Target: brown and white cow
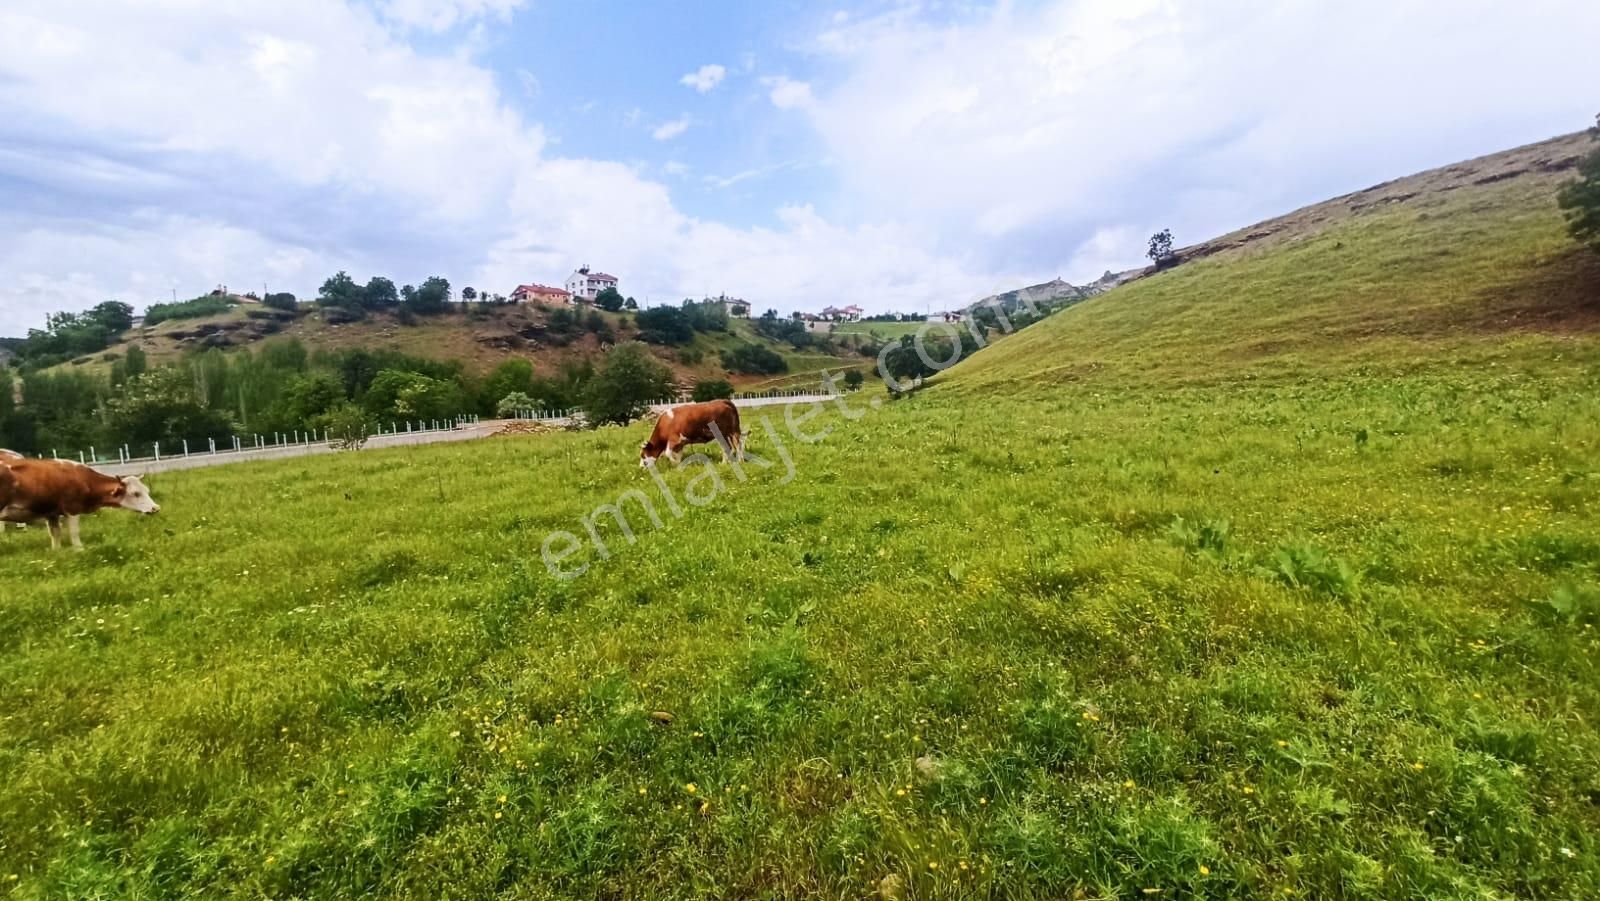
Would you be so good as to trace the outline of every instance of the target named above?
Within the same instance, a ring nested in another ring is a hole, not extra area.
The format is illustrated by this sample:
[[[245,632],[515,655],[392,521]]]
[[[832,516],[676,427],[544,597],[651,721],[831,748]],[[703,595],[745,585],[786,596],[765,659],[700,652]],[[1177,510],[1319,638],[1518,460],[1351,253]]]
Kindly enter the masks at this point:
[[[691,444],[716,443],[722,448],[724,461],[733,458],[743,461],[743,440],[738,409],[731,400],[721,399],[707,402],[682,405],[666,409],[656,421],[650,437],[641,447],[640,467],[650,466],[663,455],[675,463],[680,461],[683,448]]]
[[[160,509],[141,480],[136,476],[116,477],[100,473],[84,465],[69,461],[28,459],[9,453],[0,459],[0,521],[18,523],[45,520],[48,526],[53,550],[60,548],[60,519],[67,518],[71,546],[80,550],[79,517],[111,506],[146,514],[158,513]]]

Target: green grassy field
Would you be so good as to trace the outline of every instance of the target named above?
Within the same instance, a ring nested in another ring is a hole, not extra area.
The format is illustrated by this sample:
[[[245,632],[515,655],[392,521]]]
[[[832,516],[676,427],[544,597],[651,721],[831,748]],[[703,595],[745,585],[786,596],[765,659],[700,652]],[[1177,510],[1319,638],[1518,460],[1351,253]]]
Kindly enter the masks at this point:
[[[1527,179],[1360,217],[1276,248],[1203,260],[1078,305],[982,352],[905,400],[865,391],[800,426],[821,440],[800,441],[777,409],[746,414],[753,452],[794,466],[721,473],[717,492],[701,466],[662,475],[682,518],[634,462],[644,426],[304,459],[152,476],[159,518],[101,514],[84,524],[87,553],[50,555],[39,529],[1,540],[0,883],[16,897],[422,897],[1589,898],[1600,894],[1600,342],[1588,325],[1591,263],[1564,243],[1545,180]],[[663,527],[627,500],[634,543],[605,518],[599,554],[580,519],[633,488],[652,500]],[[560,568],[589,567],[572,581],[552,576],[540,551],[553,529],[583,538]]]

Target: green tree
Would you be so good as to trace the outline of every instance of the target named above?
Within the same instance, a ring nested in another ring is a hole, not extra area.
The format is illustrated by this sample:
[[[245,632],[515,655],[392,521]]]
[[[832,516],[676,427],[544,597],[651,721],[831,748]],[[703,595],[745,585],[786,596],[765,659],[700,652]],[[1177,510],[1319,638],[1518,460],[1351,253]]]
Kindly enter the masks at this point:
[[[640,307],[634,297],[629,296],[626,299],[623,306],[626,310],[632,311],[636,310]]]
[[[1557,197],[1559,205],[1566,215],[1569,231],[1575,240],[1600,250],[1600,148],[1597,148],[1579,163],[1578,179],[1564,186]],[[1596,127],[1589,132],[1595,140],[1600,141],[1600,116],[1596,116]]]
[[[692,393],[692,399],[697,402],[703,402],[717,399],[732,398],[734,393],[734,388],[728,381],[720,379],[706,379],[696,383]]]
[[[297,301],[294,294],[287,292],[267,293],[262,301],[265,306],[276,309],[292,312],[297,309]]]
[[[124,373],[129,378],[135,378],[145,373],[148,369],[147,357],[143,349],[137,345],[129,345],[124,357]]]
[[[511,392],[500,398],[496,403],[494,409],[495,415],[500,418],[510,418],[524,411],[536,410],[541,408],[540,402],[525,392]]]
[[[1148,241],[1147,255],[1158,268],[1164,268],[1177,260],[1173,247],[1173,237],[1170,229],[1164,229],[1152,236]]]
[[[367,411],[380,419],[417,420],[445,419],[462,412],[464,408],[460,386],[457,382],[431,378],[421,373],[402,370],[385,369],[375,377],[363,400],[363,404]]]
[[[626,301],[614,286],[608,286],[597,293],[595,304],[601,309],[611,312],[618,312],[622,310]]]
[[[475,288],[468,286],[463,288],[461,295],[464,301],[474,301],[479,295]],[[484,296],[486,301],[490,299],[487,294]]]
[[[87,318],[102,326],[112,333],[121,333],[132,327],[134,308],[128,304],[117,301],[106,301],[97,305],[86,314]]]
[[[317,302],[319,306],[339,308],[358,311],[363,309],[363,299],[364,289],[353,280],[345,271],[341,270],[326,280],[320,288]]]
[[[375,310],[391,308],[399,304],[399,296],[395,285],[390,279],[380,276],[373,276],[362,291],[361,300],[363,306],[368,309]]]
[[[129,381],[117,394],[106,401],[102,410],[103,428],[101,438],[105,444],[130,443],[142,449],[144,445],[159,443],[174,452],[185,439],[192,445],[202,445],[207,438],[226,439],[233,432],[233,424],[226,415],[205,406],[196,395],[194,383],[186,369],[177,365],[153,370]]]
[[[414,289],[409,297],[404,300],[404,304],[409,311],[417,315],[434,315],[448,311],[451,297],[451,289],[449,281],[442,277],[434,276],[425,280],[422,285]]]
[[[501,399],[512,394],[531,394],[533,383],[533,367],[530,361],[523,359],[509,359],[497,366],[484,380],[478,394],[480,401],[478,407],[479,413],[493,413]]]
[[[721,363],[727,371],[749,374],[779,374],[788,371],[787,360],[766,346],[750,343],[745,343],[732,350],[723,351],[721,355]]]
[[[590,381],[584,394],[583,405],[589,424],[596,426],[607,423],[625,424],[643,413],[650,403],[668,396],[672,389],[670,370],[652,357],[644,346],[635,341],[614,346],[606,355],[598,372]]]
[[[843,381],[846,388],[853,391],[859,389],[864,382],[864,377],[860,370],[856,369],[850,369],[843,375]]]
[[[639,311],[636,316],[640,340],[650,343],[668,345],[677,345],[689,343],[694,337],[694,331],[688,316],[682,309],[670,306],[660,306]]]

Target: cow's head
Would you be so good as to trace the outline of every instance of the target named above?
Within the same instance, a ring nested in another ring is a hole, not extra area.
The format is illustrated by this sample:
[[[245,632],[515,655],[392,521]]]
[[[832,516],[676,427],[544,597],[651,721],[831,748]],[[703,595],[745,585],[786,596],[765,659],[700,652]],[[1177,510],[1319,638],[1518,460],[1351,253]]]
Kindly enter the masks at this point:
[[[160,507],[151,496],[148,489],[137,475],[118,478],[118,485],[113,489],[112,496],[116,506],[136,512],[146,514],[159,513]]]
[[[641,468],[653,465],[660,456],[667,451],[666,442],[653,434],[641,447],[640,458],[640,464]]]

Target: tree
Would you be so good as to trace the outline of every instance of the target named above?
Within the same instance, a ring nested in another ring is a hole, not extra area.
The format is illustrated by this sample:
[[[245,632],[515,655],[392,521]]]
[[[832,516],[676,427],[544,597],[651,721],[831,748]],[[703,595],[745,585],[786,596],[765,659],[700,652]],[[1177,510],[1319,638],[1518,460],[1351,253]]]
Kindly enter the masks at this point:
[[[696,402],[702,402],[720,399],[732,399],[734,392],[733,386],[728,381],[721,379],[706,379],[696,383],[692,393],[692,399]]]
[[[846,371],[843,377],[843,381],[846,388],[853,391],[859,389],[862,385],[864,381],[864,376],[857,368]]]
[[[262,301],[265,306],[276,309],[292,312],[296,310],[297,302],[294,294],[286,292],[279,292],[266,294]]]
[[[509,359],[497,366],[485,379],[479,392],[480,401],[478,408],[481,413],[495,412],[495,405],[507,395],[516,394],[528,395],[532,390],[533,382],[533,367],[530,361],[523,359]]]
[[[412,313],[420,315],[432,315],[448,311],[451,297],[451,289],[449,281],[442,277],[434,276],[425,280],[420,287],[415,288],[410,296],[405,300],[405,304]]]
[[[464,301],[472,301],[478,298],[478,292],[471,286],[467,286],[462,289],[461,295]],[[489,296],[485,295],[485,299],[487,300]]]
[[[326,280],[320,288],[317,303],[323,307],[335,307],[350,310],[361,310],[363,306],[363,288],[354,281],[345,271],[341,270]]]
[[[670,370],[652,357],[643,345],[636,342],[628,342],[614,347],[606,354],[599,371],[590,381],[584,394],[583,406],[589,423],[595,426],[606,423],[625,424],[641,415],[651,402],[659,400],[671,393],[672,388]]]
[[[1175,262],[1176,258],[1173,248],[1173,237],[1170,229],[1164,229],[1151,237],[1148,244],[1147,255],[1158,269],[1164,268]]]
[[[362,303],[365,308],[374,310],[391,308],[399,304],[398,292],[395,285],[390,279],[380,276],[373,276],[363,290]]]
[[[124,332],[132,327],[134,310],[131,305],[117,301],[106,301],[97,305],[86,314],[86,318],[102,326],[113,334]]]
[[[137,345],[130,345],[127,350],[123,362],[123,373],[126,378],[135,378],[145,373],[148,369],[147,356],[141,347]]]
[[[660,306],[639,311],[636,316],[640,340],[655,344],[672,345],[686,344],[694,339],[694,330],[686,313],[680,308],[669,306]]]
[[[104,430],[102,437],[105,443],[130,443],[141,446],[158,442],[175,451],[185,439],[192,445],[203,445],[207,438],[226,439],[233,433],[233,423],[223,413],[206,408],[196,396],[194,382],[183,367],[171,366],[151,371],[129,381],[117,395],[107,400],[102,411]]]
[[[632,297],[630,296],[626,298],[624,305],[624,309],[631,311],[639,309],[637,301]]]
[[[778,374],[788,371],[788,365],[782,356],[764,346],[751,343],[746,343],[734,349],[721,352],[721,363],[727,371],[748,374]]]
[[[1566,215],[1569,232],[1575,240],[1600,250],[1600,148],[1596,148],[1579,165],[1579,178],[1564,186],[1557,197],[1559,205]],[[1596,116],[1596,127],[1589,132],[1595,140],[1600,141],[1600,116]]]
[[[494,410],[496,416],[503,419],[517,416],[520,412],[540,409],[541,405],[538,400],[523,392],[512,392],[503,396],[496,402]]]
[[[623,309],[626,301],[614,286],[608,286],[597,293],[595,300],[596,305],[601,309],[611,312],[618,312]]]
[[[464,411],[459,383],[433,378],[417,372],[387,369],[376,375],[363,400],[363,404],[370,413],[380,419],[418,420],[445,419]]]

